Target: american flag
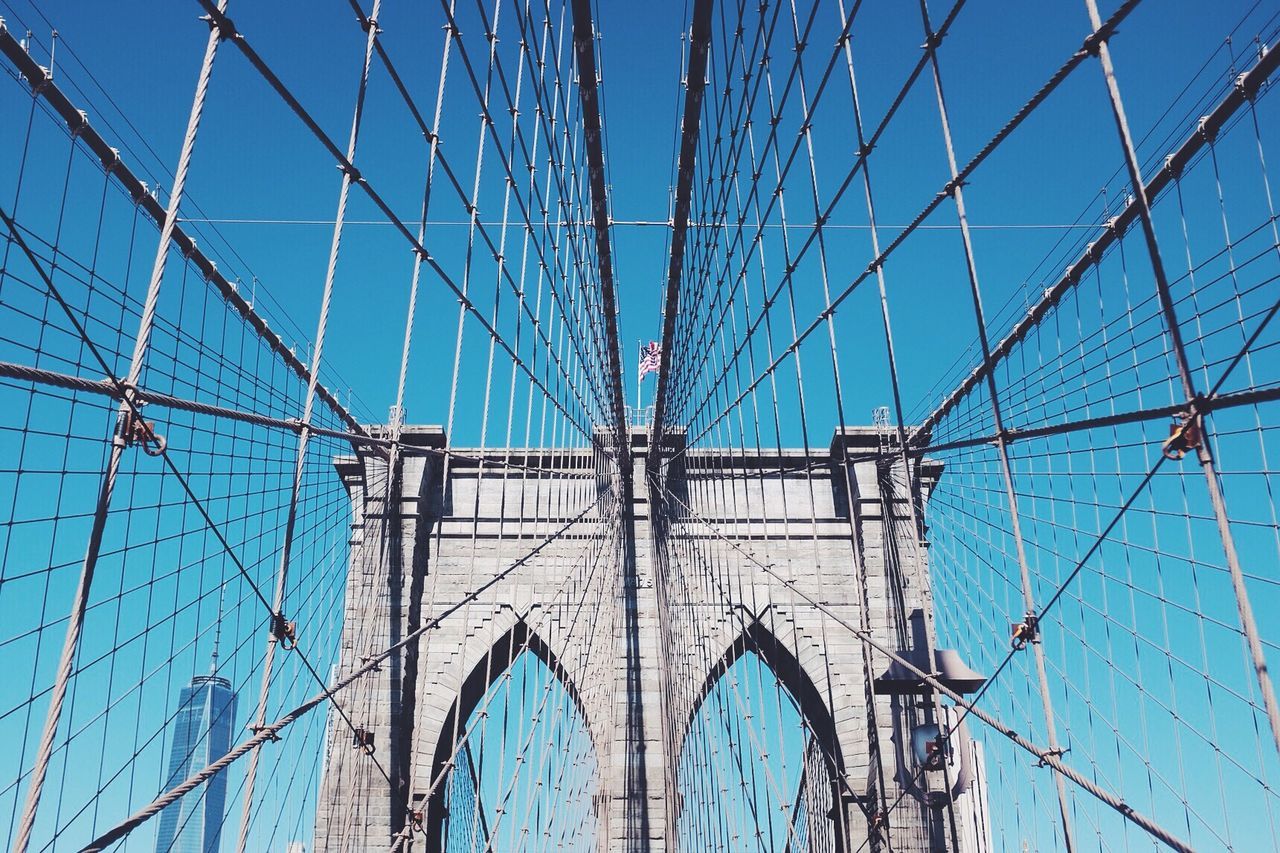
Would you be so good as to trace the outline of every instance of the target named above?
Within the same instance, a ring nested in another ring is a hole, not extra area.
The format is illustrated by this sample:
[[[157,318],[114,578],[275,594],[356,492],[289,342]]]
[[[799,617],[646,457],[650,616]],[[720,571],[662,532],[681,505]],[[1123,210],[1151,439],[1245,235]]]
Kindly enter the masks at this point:
[[[650,342],[649,344],[641,346],[640,350],[639,373],[639,379],[643,379],[645,375],[652,372],[655,373],[659,370],[661,354],[661,345],[657,342]]]

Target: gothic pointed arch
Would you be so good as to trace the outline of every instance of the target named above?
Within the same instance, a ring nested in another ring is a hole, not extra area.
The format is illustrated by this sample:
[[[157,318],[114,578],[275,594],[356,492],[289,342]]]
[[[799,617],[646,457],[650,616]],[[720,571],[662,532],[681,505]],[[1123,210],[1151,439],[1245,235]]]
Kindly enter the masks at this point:
[[[800,790],[785,792],[796,795],[795,809],[807,790],[811,801],[816,797],[829,804],[841,802],[845,760],[831,709],[819,686],[821,675],[810,673],[795,650],[756,617],[748,623],[725,648],[707,672],[681,720],[675,739],[678,752],[673,759],[680,768],[686,759],[685,752],[694,736],[699,715],[703,712],[717,687],[734,670],[752,656],[775,678],[780,689],[785,690],[795,702],[799,720],[807,733],[801,753],[794,757],[802,769]],[[835,808],[823,808],[817,818],[819,823],[835,821],[829,828],[831,847],[822,846],[813,848],[845,851],[845,834]],[[790,851],[797,836],[793,832],[787,842]],[[811,831],[811,827],[805,826],[805,838]]]
[[[796,652],[758,619],[752,619],[724,650],[720,657],[707,673],[688,710],[678,734],[677,743],[682,743],[692,721],[715,686],[739,659],[749,653],[757,654],[799,704],[802,715],[821,744],[831,744],[832,754],[842,770],[843,764],[832,713],[813,676],[799,660]]]
[[[542,663],[569,698],[587,733],[596,756],[603,755],[598,733],[576,681],[549,643],[530,627],[524,619],[517,618],[512,626],[481,654],[467,674],[442,724],[431,759],[430,779],[440,781],[425,805],[424,825],[427,851],[437,853],[444,850],[444,829],[448,806],[446,796],[448,775],[460,766],[456,758],[458,745],[467,724],[493,686],[527,653]]]

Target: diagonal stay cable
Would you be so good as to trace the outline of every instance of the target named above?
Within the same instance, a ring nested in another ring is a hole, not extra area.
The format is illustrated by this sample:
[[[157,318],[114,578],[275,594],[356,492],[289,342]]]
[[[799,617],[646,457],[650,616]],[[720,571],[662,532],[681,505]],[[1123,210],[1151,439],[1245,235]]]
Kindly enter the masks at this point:
[[[849,283],[833,299],[739,395],[695,436],[688,441],[693,445],[732,410],[784,361],[799,349],[805,340],[824,325],[826,319],[834,313],[864,281],[872,275],[951,195],[954,188],[968,180],[971,175],[1071,74],[1091,56],[1091,49],[1101,34],[1112,33],[1138,4],[1140,0],[1127,0],[1103,25],[1098,32],[1087,37],[1084,42],[966,164],[958,169],[956,178],[949,180],[899,234]],[[706,406],[705,401],[695,413],[695,417]]]
[[[540,380],[507,340],[483,314],[421,242],[329,136],[237,28],[233,21],[210,0],[196,0],[211,18],[224,39],[233,43],[265,81],[297,116],[335,160],[339,168],[351,176],[351,182],[359,186],[393,226],[404,237],[421,260],[429,265],[441,281],[458,299],[462,307],[475,318],[485,331],[529,379],[580,432],[589,436],[589,429],[577,420]]]
[[[1057,590],[1043,606],[1036,617],[1037,625],[1064,592],[1067,586],[1082,570],[1085,564],[1102,545],[1127,511],[1144,491],[1163,464],[1165,457],[1161,456],[1126,500]],[[987,723],[985,718],[976,712],[976,704],[987,692],[1012,661],[1019,649],[1008,650],[1004,658],[975,694],[966,702],[960,702],[961,710],[953,726],[947,727],[940,737],[948,745],[960,725],[971,712]],[[910,786],[904,786],[898,797],[886,810],[886,816],[905,800]],[[923,776],[924,766],[912,774],[913,783]],[[1046,754],[1057,757],[1058,751],[1046,750]],[[1047,763],[1041,755],[1042,766]],[[1124,815],[1124,809],[1118,809]]]
[[[1161,455],[1104,527],[1084,554],[1035,615],[1036,624],[1040,624],[1062,597],[1067,589],[1101,547],[1129,509],[1142,494],[1168,459]],[[1193,415],[1207,415],[1212,407],[1206,404],[1214,399],[1233,371],[1238,366],[1269,324],[1280,312],[1280,299],[1272,306],[1229,363],[1227,367],[1203,400],[1191,403]],[[941,736],[948,742],[965,718],[975,710],[973,706],[988,692],[1016,655],[1019,649],[1011,648],[982,686],[961,710],[954,726]],[[906,789],[890,807],[889,812],[904,800]]]
[[[111,146],[67,97],[48,73],[29,57],[0,20],[0,50],[39,97],[44,99],[66,125],[67,129],[89,149],[129,196],[157,226],[164,226],[166,211],[119,155],[119,151]],[[277,355],[291,371],[304,382],[310,381],[309,369],[284,342],[279,334],[270,329],[265,320],[196,244],[195,240],[176,224],[172,228],[171,242],[200,272],[273,353]],[[356,434],[363,434],[363,427],[326,387],[319,385],[316,391],[331,410]],[[186,222],[199,221],[183,218]]]
[[[1100,533],[1092,545],[1041,608],[1036,618],[1038,622],[1042,620],[1065,593],[1066,589],[1082,571],[1086,563],[1097,551],[1139,495],[1153,479],[1168,458],[1162,454],[1146,474],[1130,496],[1118,509],[1109,523]],[[1254,344],[1268,325],[1280,312],[1280,299],[1274,304],[1208,393],[1206,399],[1212,400],[1238,365],[1242,362],[1244,355]],[[1018,650],[1014,649],[1009,652],[977,696],[981,696],[1014,656]],[[1185,407],[1195,417],[1206,414],[1204,401],[1194,401]]]
[[[265,722],[273,677],[277,646],[285,646],[278,626],[286,625],[284,611],[298,518],[299,502],[305,474],[315,401],[316,381],[322,362],[343,234],[343,225],[354,172],[344,170],[340,182],[335,218],[320,296],[316,330],[311,354],[312,378],[308,385],[302,408],[301,429],[297,436],[294,469],[284,523],[272,601],[273,618],[271,636],[263,653],[261,679],[251,731]],[[345,156],[349,163],[356,159],[368,92],[373,46],[377,33],[376,28],[368,28]],[[256,749],[251,756],[244,776],[242,812],[235,851],[241,853],[245,850],[252,820],[260,753]],[[373,0],[373,16],[378,16],[381,0]]]
[[[1010,353],[1016,344],[1030,333],[1083,277],[1087,268],[1099,262],[1104,252],[1121,238],[1127,228],[1139,219],[1139,207],[1136,196],[1113,218],[1106,223],[1103,232],[1067,270],[1057,282],[1046,289],[1041,297],[992,350],[991,359],[975,367],[914,431],[911,442],[916,445],[974,387]],[[1280,66],[1280,50],[1273,49],[1264,53],[1252,68],[1238,77],[1231,91],[1165,161],[1163,167],[1152,176],[1145,186],[1146,197],[1153,199],[1168,186],[1177,182],[1183,171],[1240,108],[1250,103]]]
[[[713,524],[704,519],[678,497],[671,494],[671,499],[682,506],[689,515],[700,522],[716,537],[723,541],[749,561],[871,648],[888,657],[1027,752],[1036,757],[1040,765],[1050,768],[1076,784],[1149,834],[1176,850],[1190,852],[1193,848],[1152,819],[1133,809],[1122,797],[1103,788],[1061,760],[1055,752],[1036,744],[942,683],[934,674],[928,673],[875,639],[870,632],[862,630],[846,620],[825,603],[797,588],[794,581],[776,572],[772,565],[761,561],[735,541],[724,534]]]
[[[276,737],[279,732],[361,678],[379,668],[381,663],[395,653],[414,644],[429,631],[439,626],[443,620],[476,599],[487,590],[527,564],[570,529],[585,519],[613,490],[609,490],[507,568],[493,576],[402,639],[372,656],[360,667],[344,678],[299,705],[275,721],[260,728],[255,734],[227,752],[224,756],[189,777],[116,826],[99,836],[82,848],[82,853],[96,853],[126,836],[139,826],[246,754]]]
[[[127,384],[116,377],[106,360],[49,275],[39,263],[18,230],[14,221],[4,209],[0,206],[0,218],[9,230],[15,242],[24,253],[72,324],[115,389],[117,395],[135,419],[141,419],[141,402],[128,392]],[[275,610],[262,592],[226,537],[169,454],[166,446],[159,454],[187,497],[254,594],[267,610],[270,618],[274,618]],[[324,681],[301,649],[296,644],[293,649],[317,683],[324,687]],[[350,728],[355,732],[355,725],[334,701],[334,706]],[[383,774],[388,774],[374,758]],[[325,690],[330,701],[334,698]]]

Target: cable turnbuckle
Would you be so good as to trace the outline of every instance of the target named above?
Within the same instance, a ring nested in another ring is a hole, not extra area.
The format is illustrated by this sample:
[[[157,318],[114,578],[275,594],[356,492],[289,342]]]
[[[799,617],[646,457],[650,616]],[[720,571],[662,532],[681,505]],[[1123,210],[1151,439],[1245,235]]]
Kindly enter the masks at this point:
[[[1022,621],[1011,624],[1011,645],[1014,650],[1019,651],[1023,649],[1030,643],[1038,643],[1040,638],[1038,624],[1038,617],[1033,613],[1027,613]]]
[[[142,419],[139,413],[143,404],[135,401],[131,406],[126,406],[118,418],[114,444],[120,447],[140,446],[144,452],[153,457],[162,456],[167,446],[164,438],[155,431],[155,422]]]
[[[1162,453],[1165,458],[1175,462],[1181,460],[1189,450],[1198,449],[1202,446],[1203,433],[1200,421],[1199,415],[1193,412],[1179,412],[1173,416],[1173,420],[1169,428],[1169,436],[1162,445]]]
[[[403,828],[404,837],[409,841],[415,833],[425,833],[426,807],[427,794],[420,792],[414,792],[410,799],[408,817],[408,822]]]
[[[282,649],[287,651],[296,648],[297,640],[297,626],[295,621],[287,620],[283,613],[277,613],[272,616],[271,633],[274,640],[280,642]]]

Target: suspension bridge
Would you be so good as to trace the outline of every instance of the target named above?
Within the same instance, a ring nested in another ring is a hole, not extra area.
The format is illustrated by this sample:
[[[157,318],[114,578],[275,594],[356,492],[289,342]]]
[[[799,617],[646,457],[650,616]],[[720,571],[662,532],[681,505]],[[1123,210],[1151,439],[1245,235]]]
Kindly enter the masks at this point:
[[[1269,169],[1279,155],[1280,7],[1266,1],[1210,4],[1083,0],[1033,9],[978,0],[881,4],[851,0],[614,4],[589,0],[353,1],[292,7],[219,0],[93,10],[2,0],[0,15],[0,842],[12,850],[313,851],[947,851],[1280,850],[1280,709],[1270,668],[1280,656],[1280,526],[1267,438],[1280,424],[1280,227]]]

